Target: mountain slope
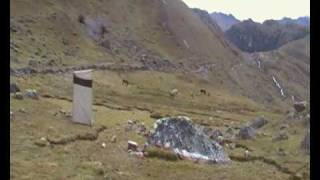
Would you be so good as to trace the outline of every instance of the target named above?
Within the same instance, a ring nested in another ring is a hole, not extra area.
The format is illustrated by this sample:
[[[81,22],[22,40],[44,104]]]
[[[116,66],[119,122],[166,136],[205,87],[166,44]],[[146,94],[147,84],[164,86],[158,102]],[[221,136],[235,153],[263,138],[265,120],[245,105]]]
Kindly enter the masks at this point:
[[[294,19],[285,17],[280,20],[277,21],[281,24],[297,24],[302,26],[309,27],[310,25],[310,18],[307,16],[303,17],[301,17]]]
[[[239,23],[241,21],[237,19],[231,14],[228,15],[223,13],[218,12],[214,12],[210,14],[212,18],[216,23],[217,21],[217,23],[223,31],[227,31],[229,28],[235,24]]]
[[[11,179],[176,179],[228,179],[253,180],[259,178],[287,179],[294,176],[298,169],[306,179],[309,175],[309,158],[300,149],[300,142],[307,129],[302,121],[289,123],[285,114],[292,106],[291,95],[309,101],[304,79],[309,72],[307,51],[301,51],[302,45],[298,42],[282,49],[262,60],[255,59],[261,54],[244,54],[226,41],[221,30],[206,12],[199,10],[195,12],[179,0],[92,0],[88,1],[70,0],[10,0],[10,80],[22,90],[23,100],[16,94],[10,93],[10,171]],[[184,160],[170,160],[167,154],[156,151],[143,158],[127,151],[128,140],[136,141],[141,148],[146,141],[145,133],[150,131],[159,116],[189,116],[195,123],[203,126],[207,129],[218,130],[227,135],[231,131],[230,143],[235,148],[223,147],[232,159],[232,163],[221,166],[213,164],[200,164]],[[85,126],[71,123],[73,84],[73,70],[93,69],[93,106],[94,122],[93,126]],[[259,116],[263,116],[269,120],[268,124],[259,130],[255,140],[243,140],[236,137],[240,128]],[[279,129],[288,124],[287,131],[290,138],[284,141],[274,142],[273,138],[279,133]],[[30,99],[25,94],[27,89],[36,89],[40,99]],[[273,75],[284,89],[286,97],[283,97],[273,79]],[[249,149],[254,161],[244,161],[244,152]],[[297,70],[300,77],[288,78]],[[172,89],[178,89],[178,95],[172,96]],[[278,153],[279,146],[286,154]],[[277,58],[286,62],[271,61]],[[145,132],[140,131],[140,126],[146,128]],[[96,131],[103,126],[107,127],[102,131]]]
[[[95,1],[79,3],[75,0],[64,1],[60,0],[54,2],[47,0],[43,1],[34,0],[32,1],[13,1],[11,8],[11,45],[11,58],[10,65],[13,70],[21,68],[30,68],[38,70],[50,68],[68,68],[73,66],[96,65],[110,63],[116,68],[121,69],[123,65],[141,67],[140,69],[163,71],[170,73],[182,73],[184,77],[193,76],[202,79],[204,83],[216,88],[221,89],[238,96],[245,96],[263,103],[269,103],[270,96],[277,100],[271,102],[276,104],[281,98],[271,83],[268,89],[265,84],[269,84],[269,80],[262,76],[256,68],[246,64],[241,54],[226,42],[221,31],[212,24],[206,23],[203,17],[196,14],[182,2],[177,0],[170,1],[144,0],[127,1],[123,0],[113,1]],[[204,13],[207,20],[209,15]]]
[[[296,101],[306,100],[310,100],[310,91],[309,93],[310,85],[310,36],[306,37],[289,43],[283,46],[276,51],[261,53],[258,58],[261,62],[265,69],[267,74],[275,74],[280,81],[283,82],[283,88],[286,94],[288,94],[289,99],[292,98]]]
[[[232,42],[239,48],[244,51],[249,52],[253,52],[266,51],[273,50],[285,44],[290,41],[305,37],[309,33],[309,29],[295,24],[289,24],[283,25],[274,20],[270,20],[266,21],[262,24],[254,22],[251,20],[247,20],[242,22],[231,27],[226,33],[226,37]]]

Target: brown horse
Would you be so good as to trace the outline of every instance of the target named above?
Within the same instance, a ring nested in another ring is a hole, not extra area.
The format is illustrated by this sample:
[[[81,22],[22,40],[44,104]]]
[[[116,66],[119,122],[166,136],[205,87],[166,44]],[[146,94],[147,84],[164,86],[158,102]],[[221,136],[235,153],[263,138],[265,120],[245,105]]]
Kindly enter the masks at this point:
[[[204,89],[200,89],[200,94],[202,95],[206,95],[207,93],[208,92]]]
[[[122,80],[122,85],[128,86],[129,84],[130,83],[126,80]]]

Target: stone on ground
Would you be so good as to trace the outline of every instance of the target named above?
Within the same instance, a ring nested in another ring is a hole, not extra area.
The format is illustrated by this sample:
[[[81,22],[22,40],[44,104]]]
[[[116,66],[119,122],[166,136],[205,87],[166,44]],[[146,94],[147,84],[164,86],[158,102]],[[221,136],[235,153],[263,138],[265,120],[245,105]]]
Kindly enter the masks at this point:
[[[230,159],[224,151],[223,147],[216,142],[212,140],[203,132],[203,128],[196,125],[187,117],[177,116],[179,117],[170,117],[158,119],[154,125],[154,130],[152,134],[148,138],[148,144],[163,148],[168,147],[176,154],[185,159],[210,162],[221,163],[230,161]]]
[[[255,138],[256,133],[255,129],[249,126],[244,126],[246,127],[241,128],[238,134],[238,137],[242,139],[251,139]]]
[[[258,118],[254,119],[250,125],[252,128],[257,129],[261,128],[262,127],[268,123],[269,121],[267,120],[263,117],[256,117]]]

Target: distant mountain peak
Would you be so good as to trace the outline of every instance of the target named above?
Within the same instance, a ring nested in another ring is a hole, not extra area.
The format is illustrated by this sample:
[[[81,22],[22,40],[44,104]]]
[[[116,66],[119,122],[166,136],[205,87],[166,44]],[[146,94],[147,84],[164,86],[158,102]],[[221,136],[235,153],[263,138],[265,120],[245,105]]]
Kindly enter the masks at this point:
[[[303,16],[299,17],[295,19],[288,17],[283,17],[282,19],[278,20],[277,21],[281,24],[295,24],[306,27],[310,26],[310,17],[308,16]]]
[[[231,14],[225,14],[221,12],[214,12],[210,14],[212,18],[220,27],[220,28],[224,31],[228,30],[231,26],[240,22],[241,21],[237,19]]]

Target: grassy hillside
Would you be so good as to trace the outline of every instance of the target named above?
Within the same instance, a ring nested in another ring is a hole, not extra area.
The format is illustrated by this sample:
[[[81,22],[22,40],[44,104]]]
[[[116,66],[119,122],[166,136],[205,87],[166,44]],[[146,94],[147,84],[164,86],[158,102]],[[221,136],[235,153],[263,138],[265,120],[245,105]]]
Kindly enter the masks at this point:
[[[277,77],[286,90],[298,98],[308,100],[308,93],[302,87],[306,85],[309,71],[308,51],[302,50],[304,40],[283,46],[280,50],[263,54],[243,54],[238,50],[226,43],[220,30],[190,9],[181,0],[81,0],[10,0],[10,66],[12,73],[9,80],[16,83],[24,93],[26,89],[36,89],[40,96],[40,100],[32,100],[25,97],[22,101],[11,97],[10,108],[13,114],[10,125],[11,179],[163,179],[163,175],[168,179],[255,179],[259,177],[263,179],[286,179],[298,173],[302,174],[305,178],[309,177],[308,155],[300,151],[300,142],[307,129],[302,122],[288,122],[285,112],[293,106],[290,98],[283,99],[272,80],[272,74]],[[234,161],[228,165],[212,165],[198,164],[187,161],[170,161],[160,158],[139,159],[126,153],[127,140],[135,140],[141,145],[147,140],[135,132],[125,130],[128,120],[136,120],[145,124],[149,130],[156,120],[150,117],[156,114],[163,116],[186,115],[192,118],[198,124],[225,132],[230,127],[235,131],[255,117],[264,115],[271,122],[262,129],[254,140],[232,140],[239,145],[234,149],[225,148]],[[72,71],[89,66],[94,65],[93,81],[94,115],[95,123],[93,127],[89,127],[73,124],[66,114],[70,113],[72,105]],[[63,145],[43,144],[42,137],[53,139],[70,139],[75,136],[91,134],[102,125],[108,127],[94,140],[76,140]],[[272,140],[283,124],[289,124],[287,132],[290,139],[274,143]],[[246,147],[250,149],[256,159],[249,161],[242,161]],[[170,96],[171,89],[178,89],[179,93],[175,98]],[[279,148],[285,149],[287,156],[278,155]],[[256,60],[257,56],[262,63],[261,68],[257,67]],[[200,89],[204,89],[210,94],[200,95]],[[128,80],[129,86],[122,86],[122,80]],[[110,142],[113,135],[117,137],[115,142]],[[101,147],[101,143],[106,143],[106,148]],[[36,73],[27,74],[28,70]]]

